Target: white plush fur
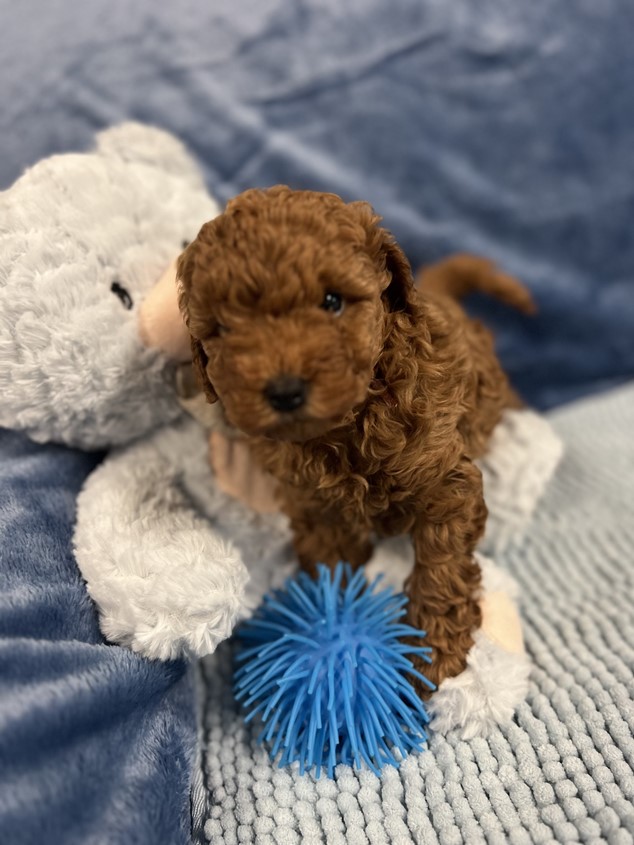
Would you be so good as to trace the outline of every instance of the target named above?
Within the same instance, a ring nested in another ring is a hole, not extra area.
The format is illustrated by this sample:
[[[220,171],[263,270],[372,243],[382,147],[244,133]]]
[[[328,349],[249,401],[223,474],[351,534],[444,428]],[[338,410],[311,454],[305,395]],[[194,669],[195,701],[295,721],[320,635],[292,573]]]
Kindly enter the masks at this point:
[[[248,575],[237,550],[214,531],[212,524],[191,502],[180,483],[178,442],[170,457],[163,455],[160,446],[166,435],[164,430],[147,441],[142,441],[130,450],[116,451],[89,478],[78,500],[79,517],[75,534],[75,552],[92,597],[100,609],[101,628],[108,639],[125,645],[152,658],[169,659],[184,653],[205,654],[212,652],[218,643],[230,635],[240,611]]]
[[[508,723],[512,718],[516,707],[526,698],[531,665],[526,653],[517,654],[507,651],[489,640],[480,630],[475,636],[475,642],[467,658],[467,668],[459,676],[443,681],[438,691],[431,697],[428,708],[431,717],[431,728],[443,734],[458,728],[463,739],[470,739],[476,736],[486,736],[496,725]]]
[[[155,659],[210,653],[272,585],[281,583],[295,566],[285,517],[259,517],[217,490],[207,457],[207,434],[197,422],[183,415],[175,397],[173,363],[162,352],[145,349],[139,337],[138,307],[172,258],[218,208],[206,192],[196,166],[178,141],[160,130],[127,123],[99,135],[95,152],[54,157],[35,166],[0,197],[0,425],[23,429],[36,440],[51,440],[87,448],[118,446],[88,479],[79,499],[74,552],[98,611],[105,637]],[[547,424],[531,412],[510,412],[483,467],[490,518],[486,545],[497,550],[521,534],[555,465],[559,448]],[[460,724],[467,733],[483,732],[496,721],[507,719],[524,694],[527,663],[479,636],[461,678],[445,681],[435,698],[436,723],[443,731]],[[381,542],[368,568],[369,575],[381,571],[400,588],[411,565],[411,548],[406,538]],[[498,571],[487,566],[484,580],[486,590],[513,590]],[[127,288],[135,303],[128,311],[109,288],[115,279]]]
[[[202,222],[218,214],[218,207],[206,192],[200,172],[180,142],[162,130],[130,123],[106,131],[97,136],[97,150],[82,154],[58,155],[34,165],[0,198],[0,426],[23,429],[34,439],[92,448],[124,443],[179,415],[173,390],[166,387],[173,378],[174,365],[158,351],[146,349],[139,341],[137,318],[139,304],[186,241],[195,237]],[[135,307],[128,311],[110,287],[116,280],[130,293]]]
[[[482,549],[491,554],[498,554],[510,543],[522,537],[528,525],[536,503],[541,497],[562,455],[562,444],[546,419],[533,411],[527,409],[519,411],[508,411],[494,431],[488,452],[479,463],[483,475],[484,491],[489,513]]]
[[[145,348],[139,332],[140,305],[184,244],[196,235],[202,223],[218,213],[218,206],[206,191],[200,171],[181,143],[164,131],[130,122],[98,134],[94,151],[55,156],[29,169],[0,199],[0,425],[24,430],[34,439],[92,448],[135,442],[130,453],[115,450],[88,480],[78,502],[76,557],[99,610],[101,627],[107,638],[155,658],[208,653],[229,634],[245,606],[247,573],[238,550],[200,513],[180,487],[179,444],[173,442],[171,462],[155,449],[163,432],[180,431],[178,420],[184,418],[175,393],[175,363],[160,350]],[[117,280],[130,294],[134,306],[128,311],[110,287]]]
[[[255,608],[271,585],[281,583],[294,567],[285,519],[278,517],[263,520],[217,490],[207,459],[207,434],[194,420],[184,420],[161,429],[149,438],[113,452],[89,478],[78,499],[77,523],[74,540],[76,557],[92,597],[99,608],[101,628],[109,640],[126,645],[149,657],[164,659],[184,654],[202,656],[213,652],[218,643],[229,636],[237,620]]]

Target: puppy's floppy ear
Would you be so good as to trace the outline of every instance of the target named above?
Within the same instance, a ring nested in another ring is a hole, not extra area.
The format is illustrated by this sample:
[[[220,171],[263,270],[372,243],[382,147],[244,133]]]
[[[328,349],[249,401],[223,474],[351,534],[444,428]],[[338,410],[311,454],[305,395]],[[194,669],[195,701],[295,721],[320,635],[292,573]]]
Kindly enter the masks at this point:
[[[192,356],[192,363],[200,385],[205,395],[208,402],[212,404],[219,399],[207,374],[207,367],[208,359],[201,342],[193,337],[191,338]]]
[[[187,326],[189,327],[189,300],[192,283],[196,243],[194,240],[180,255],[177,262],[177,271],[176,275],[178,287],[178,297],[179,307]],[[207,374],[208,358],[201,342],[190,333],[192,354],[192,364],[199,383],[209,403],[217,402],[218,397]]]
[[[382,247],[385,258],[385,266],[390,279],[383,293],[383,298],[390,311],[400,311],[407,312],[411,310],[414,294],[414,282],[412,268],[404,253],[391,233],[384,229],[380,229],[383,239]]]
[[[366,234],[366,249],[377,266],[384,274],[385,284],[381,292],[383,300],[390,311],[409,311],[413,302],[414,292],[414,281],[411,265],[393,235],[379,224],[382,218],[374,212],[371,206],[365,202],[352,202],[348,207],[354,210],[357,221],[364,227]]]

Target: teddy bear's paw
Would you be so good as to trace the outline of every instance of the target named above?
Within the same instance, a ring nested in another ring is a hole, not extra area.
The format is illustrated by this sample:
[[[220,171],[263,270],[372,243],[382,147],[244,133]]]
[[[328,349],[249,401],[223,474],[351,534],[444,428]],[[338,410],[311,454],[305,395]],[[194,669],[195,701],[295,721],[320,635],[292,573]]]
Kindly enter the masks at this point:
[[[230,547],[216,550],[215,556],[189,560],[186,564],[177,564],[170,568],[143,575],[118,573],[118,578],[89,582],[89,590],[98,605],[101,631],[109,641],[126,646],[148,658],[166,660],[184,656],[202,656],[212,653],[219,643],[230,636],[235,625],[245,612],[244,602],[248,573],[237,551]]]
[[[458,728],[462,738],[466,740],[479,736],[486,736],[495,726],[510,722],[516,708],[526,697],[528,690],[528,680],[530,672],[530,662],[526,654],[508,651],[489,639],[484,632],[480,631],[474,637],[475,642],[467,658],[467,668],[457,677],[445,679],[431,698],[428,705],[432,729],[443,734]]]
[[[184,657],[200,657],[213,653],[219,644],[230,636],[239,613],[226,606],[206,607],[199,615],[181,613],[176,621],[167,613],[159,613],[154,620],[138,627],[125,644],[135,652],[151,659],[168,660]]]
[[[459,676],[444,680],[429,701],[431,727],[441,733],[459,728],[463,740],[486,735],[497,725],[510,722],[516,707],[526,698],[531,665],[524,649],[521,622],[516,603],[520,589],[509,573],[500,568],[482,554],[476,554],[476,560],[481,569],[483,592],[480,601],[482,616],[482,626],[474,636],[474,643],[467,657],[467,667]]]

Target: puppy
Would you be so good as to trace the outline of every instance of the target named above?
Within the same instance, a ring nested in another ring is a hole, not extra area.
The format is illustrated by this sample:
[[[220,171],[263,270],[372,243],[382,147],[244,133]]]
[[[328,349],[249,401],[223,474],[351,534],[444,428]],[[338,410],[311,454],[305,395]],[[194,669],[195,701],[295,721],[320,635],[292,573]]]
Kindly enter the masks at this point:
[[[311,571],[319,561],[332,565],[343,559],[358,567],[370,557],[373,536],[411,534],[416,563],[407,585],[409,623],[427,631],[427,643],[433,647],[433,664],[424,671],[436,684],[461,672],[481,620],[479,602],[480,573],[473,556],[487,519],[481,476],[473,462],[482,452],[505,407],[518,404],[494,352],[491,334],[464,314],[456,299],[472,289],[483,289],[528,312],[533,308],[529,293],[517,282],[481,259],[461,255],[428,269],[417,290],[407,258],[369,205],[362,202],[344,203],[337,195],[294,190],[280,186],[267,190],[248,190],[230,202],[223,214],[206,224],[178,260],[180,306],[192,338],[193,360],[209,403],[220,399],[227,421],[245,434],[256,461],[278,481],[281,506],[290,519],[300,565]]]

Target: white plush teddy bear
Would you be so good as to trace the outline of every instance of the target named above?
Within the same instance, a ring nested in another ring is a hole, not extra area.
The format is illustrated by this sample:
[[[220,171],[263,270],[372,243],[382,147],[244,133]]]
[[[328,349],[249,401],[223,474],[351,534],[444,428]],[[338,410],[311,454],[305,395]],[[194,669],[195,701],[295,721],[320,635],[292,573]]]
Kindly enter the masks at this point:
[[[221,490],[209,464],[209,432],[179,405],[176,386],[178,365],[189,358],[188,338],[177,309],[173,259],[204,223],[218,212],[193,161],[178,141],[162,130],[126,123],[97,135],[96,149],[84,154],[54,156],[30,169],[0,199],[0,397],[0,425],[24,430],[37,441],[54,441],[87,449],[115,447],[88,479],[78,501],[75,553],[107,638],[152,658],[210,654],[271,585],[280,583],[294,566],[287,523],[281,515],[261,515]],[[458,678],[445,682],[436,697],[437,724],[445,730],[457,724],[473,734],[508,718],[525,693],[528,663],[521,655],[521,638],[508,577],[484,563],[485,625],[473,648],[468,669]],[[496,433],[491,454],[483,465],[490,517],[486,548],[497,550],[522,531],[559,457],[559,445],[547,424],[531,411],[511,412]],[[392,582],[402,585],[410,554],[398,541],[379,545],[369,570],[387,569]]]
[[[131,123],[98,134],[95,149],[83,154],[58,155],[37,164],[0,196],[1,269],[0,275],[0,425],[23,430],[36,441],[53,441],[90,450],[135,442],[130,459],[115,450],[89,480],[78,504],[76,556],[99,612],[104,635],[151,657],[170,658],[189,650],[206,653],[230,633],[243,604],[248,574],[236,550],[184,499],[179,484],[179,445],[174,446],[174,466],[169,468],[156,455],[144,463],[143,450],[152,451],[151,431],[179,432],[188,425],[176,395],[177,363],[190,355],[176,308],[164,308],[166,297],[175,301],[174,274],[169,265],[205,221],[219,212],[206,190],[200,171],[181,143],[164,131]]]

